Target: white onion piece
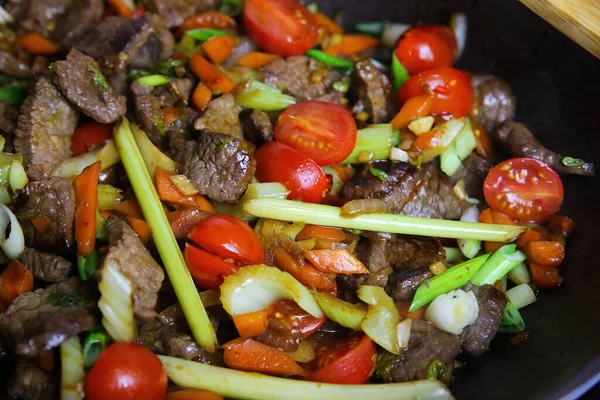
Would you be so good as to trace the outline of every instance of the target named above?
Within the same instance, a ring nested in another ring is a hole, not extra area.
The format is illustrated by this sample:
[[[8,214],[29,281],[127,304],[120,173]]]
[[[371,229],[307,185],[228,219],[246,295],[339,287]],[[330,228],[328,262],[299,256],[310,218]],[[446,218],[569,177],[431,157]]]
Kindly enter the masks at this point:
[[[457,43],[458,49],[456,59],[460,58],[466,46],[468,30],[468,22],[466,13],[462,12],[458,12],[451,15],[450,25],[455,35]]]
[[[460,221],[465,222],[479,222],[479,218],[480,214],[479,210],[477,206],[472,206],[461,216]]]
[[[397,336],[398,344],[400,349],[407,349],[410,337],[412,324],[412,319],[405,319],[397,324]]]
[[[430,305],[425,314],[425,319],[433,323],[435,327],[446,332],[457,334],[461,334],[465,327],[475,322],[479,312],[479,308],[477,300],[475,296],[472,292],[466,292],[459,289],[450,292],[447,294],[438,296]]]
[[[352,200],[346,203],[341,207],[340,214],[343,217],[355,217],[362,214],[387,213],[389,211],[387,205],[384,200],[378,199],[355,199],[357,200]]]
[[[0,8],[0,25],[14,22],[14,20],[11,14],[9,14],[1,5]]]
[[[392,147],[390,154],[390,160],[393,161],[408,162],[409,160],[409,156],[407,152],[401,149],[394,147]]]
[[[9,208],[4,205],[0,205],[0,247],[8,258],[14,260],[20,257],[24,249],[25,244],[23,231],[16,217]],[[6,231],[10,223],[10,233],[7,239],[6,235]]]
[[[381,39],[384,46],[390,48],[394,48],[397,42],[401,35],[412,26],[408,24],[403,24],[398,23],[394,24],[387,24],[384,26]]]
[[[505,293],[508,300],[518,309],[522,308],[535,302],[537,298],[534,292],[528,284],[521,284],[512,288]]]

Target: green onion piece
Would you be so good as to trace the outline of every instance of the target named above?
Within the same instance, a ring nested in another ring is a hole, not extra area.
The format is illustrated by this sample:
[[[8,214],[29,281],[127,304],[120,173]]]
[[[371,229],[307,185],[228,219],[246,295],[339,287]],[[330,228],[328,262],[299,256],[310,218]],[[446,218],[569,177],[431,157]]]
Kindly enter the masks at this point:
[[[258,109],[264,111],[278,111],[283,110],[296,103],[295,98],[291,96],[282,94],[278,89],[260,82],[253,80],[244,89],[235,93],[235,101],[237,105],[245,108]]]
[[[185,32],[185,35],[189,36],[197,40],[201,41],[205,41],[215,36],[227,36],[228,34],[227,32],[220,30],[211,29],[205,28],[201,28],[197,29],[190,30]]]
[[[394,52],[392,56],[392,65],[393,87],[395,91],[398,91],[405,81],[409,79],[410,75],[406,69],[400,62]]]
[[[173,78],[164,75],[154,74],[156,75],[151,75],[142,77],[137,79],[136,82],[143,85],[153,87],[160,86],[169,83]]]
[[[153,71],[158,74],[176,78],[175,68],[180,67],[184,67],[185,63],[181,60],[179,60],[170,58],[166,60],[157,62],[154,66]]]
[[[103,241],[107,241],[108,239],[108,230],[106,224],[106,220],[100,216],[100,214],[97,210],[96,215],[96,239]]]
[[[453,247],[444,247],[445,252],[446,256],[446,262],[448,263],[452,263],[462,258],[464,256],[463,255],[460,249]]]
[[[517,285],[523,284],[527,284],[531,283],[531,275],[525,263],[521,263],[511,270],[507,275],[510,280]]]
[[[77,259],[80,278],[85,281],[90,279],[96,271],[98,267],[98,255],[95,249],[92,254],[88,256],[78,255]]]
[[[222,0],[218,8],[218,11],[231,16],[236,16],[241,14],[243,10],[244,0]]]
[[[99,69],[92,65],[88,65],[88,71],[92,73],[92,75],[91,82],[95,85],[99,87],[107,90],[111,88],[101,71]]]
[[[181,39],[176,45],[175,49],[177,52],[181,52],[189,57],[193,55],[196,50],[196,43],[195,39],[191,36],[184,35]]]
[[[125,118],[116,126],[115,140],[128,177],[131,183],[145,218],[152,230],[153,238],[177,297],[181,305],[187,321],[195,339],[202,347],[210,351],[214,350],[217,344],[216,336],[207,314],[200,299],[196,288],[190,274],[159,199],[152,180],[130,128],[129,122]]]
[[[525,254],[516,250],[516,245],[512,244],[508,245],[505,245],[495,252],[471,279],[471,282],[476,285],[488,284],[493,285],[496,281],[501,279],[511,270],[523,262],[526,258]]]
[[[562,162],[565,166],[570,167],[579,167],[584,165],[585,163],[585,161],[581,159],[577,159],[572,157],[564,157],[562,160]]]
[[[93,332],[88,334],[84,341],[83,352],[84,360],[84,364],[85,368],[89,368],[93,366],[99,356],[104,350],[107,346],[108,342],[108,338],[106,332]]]
[[[359,23],[355,24],[355,28],[358,32],[380,38],[383,32],[384,27],[386,24],[386,22],[367,22],[363,23]]]
[[[306,52],[306,55],[322,63],[332,67],[342,69],[346,72],[351,72],[354,66],[352,61],[347,60],[334,56],[328,54],[322,51],[314,49],[311,49]]]
[[[233,204],[214,202],[213,205],[218,213],[234,216],[247,222],[255,220],[255,217],[245,213],[243,209],[244,204],[248,201],[259,198],[277,198],[284,199],[288,196],[290,192],[283,184],[275,182],[268,183],[252,183],[248,185],[248,188],[237,204]]]
[[[142,77],[148,76],[152,74],[151,73],[145,70],[137,69],[129,69],[127,72],[127,79],[130,81],[134,81]]]
[[[350,218],[341,217],[340,208],[326,205],[313,204],[289,200],[260,198],[247,202],[244,207],[245,212],[257,217],[337,227],[341,228],[424,236],[463,239],[473,239],[505,242],[513,239],[523,231],[524,227],[489,224],[474,223],[406,216],[385,213],[379,214],[365,214]]]
[[[18,84],[12,84],[0,88],[0,101],[5,101],[11,106],[15,107],[19,107],[24,101],[28,94],[28,90],[26,86]]]
[[[367,161],[382,160],[389,158],[392,145],[392,139],[394,131],[392,124],[375,124],[363,129],[358,130],[356,146],[352,152],[341,164],[354,164],[360,162],[359,159],[362,161],[361,155],[367,154],[369,156]]]
[[[440,155],[440,162],[441,168],[448,176],[452,176],[460,167],[462,163],[472,152],[476,147],[476,139],[473,132],[470,121],[467,117],[465,126],[459,134],[452,145]]]
[[[401,131],[399,130],[394,130],[392,138],[392,147],[398,147],[398,146],[400,143]]]
[[[428,365],[426,370],[427,372],[427,377],[430,379],[438,379],[443,376],[447,367],[446,363],[440,360],[434,360]]]
[[[381,181],[384,182],[388,182],[389,180],[389,176],[383,171],[376,168],[371,167],[369,170],[370,173]]]
[[[509,302],[506,307],[500,324],[499,331],[505,333],[516,333],[525,330],[525,324],[523,319],[519,311],[513,304]]]
[[[121,194],[121,190],[117,188],[107,184],[99,184],[97,189],[98,209],[101,210],[111,210],[115,209],[116,205],[122,201],[123,197]]]
[[[283,398],[287,400],[323,399],[334,400],[346,400],[350,398],[357,398],[379,400],[418,399],[441,400],[454,399],[447,387],[437,380],[423,380],[399,383],[353,385],[331,384],[273,377],[261,374],[251,373],[184,360],[179,358],[158,355],[170,379],[179,387],[202,389],[212,391],[228,398],[243,398],[249,400],[279,400]]]

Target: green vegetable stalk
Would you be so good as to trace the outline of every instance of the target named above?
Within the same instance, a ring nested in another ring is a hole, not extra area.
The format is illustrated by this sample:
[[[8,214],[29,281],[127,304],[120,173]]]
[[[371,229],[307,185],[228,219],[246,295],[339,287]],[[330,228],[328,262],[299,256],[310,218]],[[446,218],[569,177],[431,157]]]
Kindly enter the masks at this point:
[[[401,316],[392,299],[385,293],[384,289],[380,287],[362,285],[357,292],[358,297],[363,301],[369,305],[366,316],[361,323],[361,329],[375,342],[393,354],[401,354],[402,350],[398,341],[397,328],[401,320]]]
[[[102,330],[89,333],[86,337],[84,341],[83,352],[84,360],[84,364],[85,368],[89,368],[93,366],[99,356],[104,350],[108,344],[108,338],[106,333]]]
[[[493,284],[504,277],[509,272],[523,262],[526,258],[525,254],[516,250],[516,245],[511,244],[509,245],[505,245],[495,252],[485,263],[471,279],[471,282],[476,285]]]
[[[352,152],[341,164],[345,164],[366,163],[371,161],[389,159],[394,131],[392,124],[375,124],[364,129],[358,130],[357,140],[356,145]]]
[[[519,311],[513,304],[509,302],[506,307],[503,315],[499,329],[500,332],[509,333],[513,333],[520,332],[525,330],[525,324],[523,319]]]
[[[328,54],[322,51],[314,49],[306,51],[306,55],[317,60],[324,64],[328,65],[332,67],[340,69],[349,74],[353,69],[354,65],[352,61],[347,60],[334,56]]]
[[[135,81],[142,85],[152,87],[161,86],[168,83],[174,79],[168,76],[157,74],[153,75],[150,75],[139,78]]]
[[[404,66],[400,63],[394,51],[392,58],[392,69],[393,85],[394,91],[398,91],[403,84],[408,80],[410,76],[408,72]]]
[[[96,271],[98,267],[98,255],[95,249],[92,254],[88,256],[78,255],[77,262],[78,260],[78,268],[81,280],[89,280]]]
[[[361,324],[368,313],[364,304],[356,304],[348,303],[328,293],[314,292],[313,294],[319,305],[327,317],[331,320],[347,328],[357,331],[362,331]]]
[[[246,202],[258,198],[276,198],[285,199],[290,192],[282,183],[270,182],[268,183],[250,183],[247,190],[238,203],[234,205],[226,203],[213,202],[213,205],[218,213],[234,216],[248,222],[256,219],[256,218],[244,212],[243,207]]]
[[[252,79],[246,86],[245,88],[235,93],[234,95],[236,104],[241,107],[253,109],[258,109],[264,111],[278,111],[283,110],[296,103],[296,101],[294,97],[288,95],[282,94],[280,90],[274,87]]]
[[[205,41],[215,36],[226,36],[229,34],[221,30],[210,29],[206,28],[195,29],[186,31],[185,34],[197,40],[201,41]]]

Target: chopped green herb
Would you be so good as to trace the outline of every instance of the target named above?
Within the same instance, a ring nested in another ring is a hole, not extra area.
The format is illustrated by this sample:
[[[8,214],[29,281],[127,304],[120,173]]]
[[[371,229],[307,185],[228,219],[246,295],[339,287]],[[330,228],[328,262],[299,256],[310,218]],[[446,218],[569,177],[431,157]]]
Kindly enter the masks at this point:
[[[234,137],[228,137],[226,138],[221,138],[220,141],[219,145],[217,146],[217,150],[219,151],[223,151],[225,150],[225,146],[230,143],[234,140]]]
[[[107,90],[110,89],[110,85],[109,85],[101,71],[99,69],[92,65],[88,65],[88,71],[92,73],[92,75],[91,82],[95,85],[102,88]]]
[[[28,94],[28,89],[26,86],[18,84],[10,84],[0,88],[0,101],[5,101],[11,106],[15,107],[19,107],[24,101]]]
[[[392,147],[397,147],[400,143],[400,130],[394,130],[392,137]]]
[[[376,168],[371,167],[370,169],[369,167],[369,172],[383,182],[388,182],[389,180],[388,174],[383,171]]]
[[[154,119],[154,123],[159,133],[164,134],[164,123],[163,118],[159,116],[155,116]]]
[[[581,159],[577,159],[572,157],[564,157],[562,160],[562,162],[565,166],[570,167],[579,167],[584,165],[585,163],[585,161]]]
[[[446,371],[447,366],[445,365],[447,364],[440,360],[433,360],[427,367],[427,377],[430,379],[438,379],[443,376]]]

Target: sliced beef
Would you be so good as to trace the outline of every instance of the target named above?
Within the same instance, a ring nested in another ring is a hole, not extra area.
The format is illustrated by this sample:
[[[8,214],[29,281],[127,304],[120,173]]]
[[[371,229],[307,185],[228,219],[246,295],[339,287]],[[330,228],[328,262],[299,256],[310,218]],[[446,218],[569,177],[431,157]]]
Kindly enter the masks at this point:
[[[396,300],[412,300],[419,286],[434,276],[433,275],[429,268],[420,268],[422,269],[410,270],[403,270],[395,271],[390,275],[386,290],[390,296]]]
[[[160,288],[164,279],[164,271],[156,262],[140,240],[134,230],[122,220],[115,216],[111,216],[105,221],[108,230],[109,248],[108,253],[104,259],[103,268],[110,266],[123,274],[129,280],[133,287],[133,297],[134,313],[136,317],[144,319],[153,319],[156,315],[155,308]]]
[[[240,124],[239,113],[232,94],[227,94],[211,101],[204,112],[202,116],[196,119],[193,127],[200,132],[218,132],[232,136],[239,140],[243,139],[241,123]]]
[[[106,82],[99,65],[94,59],[80,52],[76,49],[72,49],[65,60],[55,62],[54,67],[56,84],[67,99],[87,115],[101,123],[107,124],[115,122],[127,112],[126,97],[115,93],[111,86]]]
[[[395,107],[394,93],[389,78],[383,72],[378,69],[370,59],[365,59],[355,63],[352,78],[352,87],[355,91],[354,94],[361,108],[369,114],[371,123],[387,123],[392,119]]]
[[[4,74],[10,76],[20,78],[25,78],[31,76],[31,69],[32,57],[20,47],[16,43],[16,34],[4,25],[0,25],[0,74]]]
[[[262,81],[276,87],[286,94],[294,96],[298,101],[313,100],[317,100],[320,98],[325,101],[339,98],[336,96],[326,96],[337,91],[333,88],[333,84],[344,76],[339,72],[307,56],[293,56],[283,59],[278,59],[260,69],[259,73]]]
[[[50,249],[54,251],[70,247],[73,243],[73,232],[75,201],[75,197],[71,182],[63,178],[52,177],[47,180],[29,183],[25,189],[23,195],[25,199],[23,206],[18,214],[25,236],[27,246]],[[41,217],[49,219],[51,223],[50,229],[45,232],[38,231],[30,221],[35,217]]]
[[[231,136],[220,133],[207,132],[200,135],[196,140],[186,141],[182,135],[171,135],[171,148],[174,154],[174,159],[179,165],[180,173],[184,174],[191,180],[201,193],[216,201],[221,201],[231,203],[237,202],[244,193],[254,174],[256,167],[256,162],[243,147],[241,142]]]
[[[460,352],[460,337],[454,334],[447,333],[437,329],[430,333],[412,332],[409,341],[409,346],[400,357],[381,349],[378,354],[375,370],[376,376],[385,383],[410,381],[428,378],[427,368],[435,361],[440,361],[445,364],[445,370],[437,377],[443,382],[448,383],[451,381],[454,364],[454,359]]]
[[[4,314],[0,314],[0,335],[7,339],[7,341],[16,344],[15,350],[18,355],[29,358],[34,358],[42,352],[56,347],[69,338],[91,329],[96,325],[96,320],[91,313],[96,303],[95,295],[91,286],[75,277],[35,291],[23,294],[16,298]]]
[[[398,214],[422,217],[450,219],[459,219],[468,206],[466,202],[458,198],[453,191],[453,187],[432,162],[419,169],[406,163],[393,163],[385,161],[370,164],[357,174],[347,183],[343,187],[341,191],[341,197],[346,200],[375,198],[384,200],[392,212]],[[369,167],[374,167],[387,173],[388,181],[383,181],[369,173]]]
[[[20,260],[32,273],[35,279],[47,282],[59,282],[67,279],[73,273],[73,264],[68,260],[54,254],[42,252],[31,248],[25,248]]]
[[[22,106],[15,133],[16,137],[14,142],[15,150],[23,155],[23,160],[28,176],[31,180],[40,180],[47,176],[60,161],[71,157],[71,139],[78,122],[78,112],[65,98],[47,77],[40,77],[35,83],[29,95]]]
[[[509,120],[502,125],[496,132],[496,138],[508,147],[513,155],[519,157],[530,157],[541,161],[547,164],[556,171],[564,174],[585,175],[591,176],[594,175],[594,163],[585,163],[580,166],[568,166],[563,164],[563,156],[546,148],[538,141],[530,130],[524,125],[515,121]]]
[[[220,0],[172,0],[168,1],[158,0],[149,0],[149,6],[151,11],[156,13],[162,17],[169,28],[176,27],[182,25],[185,20],[201,12],[213,9],[220,3]]]
[[[14,374],[8,383],[7,392],[10,396],[13,396],[23,400],[51,400],[57,398],[57,389],[52,378],[51,374],[38,367],[35,362],[20,359],[17,363]]]
[[[240,116],[242,123],[242,129],[244,138],[258,146],[260,146],[265,143],[273,140],[273,126],[268,115],[264,111],[258,110],[247,110],[242,112]]]
[[[454,187],[461,179],[464,183],[465,190],[468,196],[482,200],[484,200],[483,191],[483,184],[492,165],[488,160],[474,153],[465,159],[459,168],[449,179],[450,185]]]
[[[512,118],[516,109],[516,100],[509,85],[507,83],[493,75],[472,75],[471,82],[474,92],[474,100],[470,115],[473,121],[491,132],[495,127],[503,122]]]
[[[439,240],[433,238],[402,235],[397,235],[396,239],[388,243],[389,251],[389,264],[395,270],[418,270],[428,268],[432,264],[438,262],[445,263],[446,256],[442,245]]]
[[[476,296],[479,306],[479,313],[475,323],[467,327],[463,332],[461,336],[465,350],[474,356],[482,356],[487,350],[492,340],[498,331],[507,301],[506,297],[503,292],[491,285],[473,286],[470,289]]]

